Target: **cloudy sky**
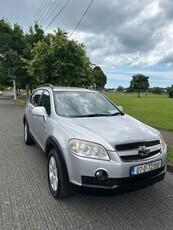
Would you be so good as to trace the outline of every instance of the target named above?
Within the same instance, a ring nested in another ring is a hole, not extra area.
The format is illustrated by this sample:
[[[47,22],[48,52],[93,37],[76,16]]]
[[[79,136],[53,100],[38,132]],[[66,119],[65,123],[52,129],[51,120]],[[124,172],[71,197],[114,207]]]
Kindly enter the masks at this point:
[[[94,64],[101,66],[108,79],[106,87],[112,87],[116,88],[120,85],[124,87],[128,87],[131,79],[134,74],[141,73],[149,77],[150,87],[166,87],[173,84],[173,0],[98,0],[94,0],[85,16],[76,30],[70,38],[75,39],[85,44],[88,56]],[[59,26],[71,34],[92,0],[29,0],[25,1],[19,0],[1,0],[0,14],[0,18],[4,17],[12,24],[16,22],[22,27],[25,32],[35,19],[41,24],[46,33],[51,32]]]

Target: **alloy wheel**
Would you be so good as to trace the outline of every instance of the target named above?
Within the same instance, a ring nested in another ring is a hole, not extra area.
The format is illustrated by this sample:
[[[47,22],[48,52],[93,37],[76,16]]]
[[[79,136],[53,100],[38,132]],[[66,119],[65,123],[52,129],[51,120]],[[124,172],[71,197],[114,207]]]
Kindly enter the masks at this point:
[[[28,135],[28,128],[27,123],[25,123],[24,128],[24,137],[25,141],[27,141]]]
[[[49,161],[49,178],[51,187],[54,192],[56,192],[58,188],[58,173],[56,161],[54,156],[51,156],[50,160]]]

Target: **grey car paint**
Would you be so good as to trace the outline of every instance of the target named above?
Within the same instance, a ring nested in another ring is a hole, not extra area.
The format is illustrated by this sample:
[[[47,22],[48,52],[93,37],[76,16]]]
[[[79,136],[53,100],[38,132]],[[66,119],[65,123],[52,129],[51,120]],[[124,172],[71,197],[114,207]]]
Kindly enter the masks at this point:
[[[99,170],[103,170],[107,172],[108,178],[129,178],[131,177],[130,173],[131,167],[156,161],[161,160],[163,170],[162,175],[166,170],[166,156],[167,149],[166,145],[161,137],[159,132],[155,129],[146,125],[132,117],[126,114],[114,116],[98,117],[87,117],[73,118],[60,116],[55,112],[54,97],[54,92],[60,91],[85,92],[94,92],[90,90],[74,88],[59,87],[51,88],[47,86],[38,88],[48,91],[50,95],[51,107],[51,114],[49,117],[43,106],[34,106],[28,101],[25,111],[25,118],[29,124],[31,134],[45,153],[47,141],[50,137],[54,137],[61,148],[63,155],[66,164],[70,182],[77,185],[91,186],[90,184],[82,184],[82,176],[95,178],[96,172]],[[109,156],[110,160],[108,161],[83,157],[73,154],[69,148],[69,139],[77,139],[99,144],[105,148]],[[129,155],[134,156],[138,155],[139,149],[127,150],[117,152],[115,145],[144,142],[159,140],[159,144],[155,146],[151,146],[150,151],[156,151],[161,150],[153,156],[139,160],[132,160],[124,163],[120,157]],[[107,186],[100,184],[92,184],[93,187],[107,188]],[[119,186],[115,184],[114,186],[110,186],[110,188],[115,188]]]

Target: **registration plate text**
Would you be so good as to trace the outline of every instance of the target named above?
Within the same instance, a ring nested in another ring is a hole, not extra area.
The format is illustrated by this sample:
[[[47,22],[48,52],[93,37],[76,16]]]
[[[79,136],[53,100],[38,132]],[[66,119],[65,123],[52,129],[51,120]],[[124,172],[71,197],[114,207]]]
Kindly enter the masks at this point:
[[[135,175],[145,173],[151,171],[152,171],[161,167],[161,160],[160,160],[158,161],[157,161],[149,163],[136,166],[133,166],[131,169],[131,175]]]

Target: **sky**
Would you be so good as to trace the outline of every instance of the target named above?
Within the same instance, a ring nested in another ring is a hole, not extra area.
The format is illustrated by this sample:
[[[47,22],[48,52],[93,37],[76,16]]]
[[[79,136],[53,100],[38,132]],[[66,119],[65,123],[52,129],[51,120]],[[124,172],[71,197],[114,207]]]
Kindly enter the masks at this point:
[[[33,24],[36,19],[45,31],[45,33],[52,32],[58,27],[62,28],[69,33],[70,39],[74,39],[85,45],[87,53],[92,63],[101,67],[107,77],[107,81],[106,88],[116,88],[120,85],[124,87],[128,87],[133,75],[140,73],[149,76],[150,87],[167,87],[173,85],[173,0],[167,0],[94,0],[81,22],[75,31],[74,30],[92,0],[29,0],[25,1],[19,0],[1,0],[0,15],[0,19],[4,17],[12,24],[17,23],[23,28],[24,32],[28,32],[28,27]],[[72,30],[74,32],[71,36]]]

